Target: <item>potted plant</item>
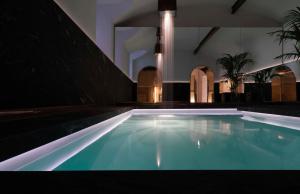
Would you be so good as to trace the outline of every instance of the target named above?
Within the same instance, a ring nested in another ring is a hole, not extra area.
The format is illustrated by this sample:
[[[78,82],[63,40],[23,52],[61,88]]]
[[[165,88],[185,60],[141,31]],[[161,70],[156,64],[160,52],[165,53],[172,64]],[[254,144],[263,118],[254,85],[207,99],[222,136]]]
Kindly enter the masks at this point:
[[[285,59],[294,59],[299,60],[300,58],[300,7],[298,7],[294,10],[290,10],[285,18],[285,22],[282,30],[279,30],[274,32],[268,33],[277,37],[279,41],[279,44],[283,44],[284,42],[289,41],[294,42],[294,52],[284,53],[276,58],[276,59],[280,58]]]
[[[225,74],[222,76],[226,79],[230,81],[230,88],[232,96],[235,98],[238,96],[238,90],[237,90],[239,85],[244,78],[244,74],[242,71],[245,66],[254,62],[253,60],[249,58],[249,52],[239,54],[235,55],[225,54],[225,56],[217,60],[217,64],[221,64],[224,70],[225,70]]]
[[[258,100],[258,102],[262,102],[265,101],[265,87],[266,83],[274,77],[277,76],[281,76],[278,74],[274,73],[274,72],[273,68],[268,68],[270,69],[265,69],[251,74],[248,76],[252,77],[255,82],[256,93],[255,97],[256,96]]]

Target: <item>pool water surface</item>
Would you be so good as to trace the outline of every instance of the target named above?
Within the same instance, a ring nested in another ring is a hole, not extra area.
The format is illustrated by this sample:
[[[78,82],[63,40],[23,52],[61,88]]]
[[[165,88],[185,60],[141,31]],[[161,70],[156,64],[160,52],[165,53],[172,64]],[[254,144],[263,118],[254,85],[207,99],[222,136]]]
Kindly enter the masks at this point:
[[[239,116],[186,116],[164,115],[157,115],[153,116],[132,116],[107,134],[83,150],[60,165],[54,170],[160,170],[259,170],[300,169],[300,133],[299,131],[267,124],[244,120]]]

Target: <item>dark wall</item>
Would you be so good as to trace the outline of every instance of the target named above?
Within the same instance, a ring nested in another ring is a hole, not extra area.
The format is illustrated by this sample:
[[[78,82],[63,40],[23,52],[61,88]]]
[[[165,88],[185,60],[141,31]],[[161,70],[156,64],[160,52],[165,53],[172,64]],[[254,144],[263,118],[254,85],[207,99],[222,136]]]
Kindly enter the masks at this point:
[[[1,0],[0,5],[0,32],[1,36],[0,41],[0,92],[0,109],[12,108],[54,106],[93,104],[104,106],[112,105],[118,102],[129,101],[133,101],[133,84],[98,48],[72,21],[52,0],[24,1],[15,2],[10,0]]]
[[[219,83],[214,83],[214,102],[221,102],[221,94],[219,92]]]
[[[188,83],[165,83],[163,84],[164,90],[164,100],[167,101],[176,101],[189,102],[190,96],[190,84]],[[137,99],[137,83],[134,84],[133,97],[133,101],[136,101]]]
[[[264,101],[271,101],[272,99],[272,93],[271,84],[269,83],[264,85],[262,90],[260,90],[259,86],[257,84],[253,83],[245,83],[245,90],[244,94],[240,94],[240,97],[239,97],[242,102],[259,102],[263,101],[261,99],[265,99]],[[219,83],[215,83],[214,88],[215,102],[222,102],[222,98],[223,98],[223,102],[230,102],[232,97],[230,93],[223,94],[219,94]],[[264,92],[262,93],[261,91],[262,91]]]
[[[176,101],[189,102],[190,100],[190,84],[188,83],[165,83],[163,84],[164,90],[163,89],[164,99],[167,101]]]
[[[263,94],[260,93],[262,93],[261,90],[259,90],[257,85],[253,83],[248,83],[246,84],[245,85],[245,93],[248,94],[249,94],[251,101],[258,101],[258,99],[256,99],[260,97],[260,95],[264,95],[265,102],[266,101],[272,102],[272,87],[271,83],[268,83],[264,85],[262,89],[264,90]],[[300,101],[300,83],[298,82],[296,83],[297,101]]]
[[[299,101],[300,103],[300,82],[297,82],[297,86],[296,84],[297,90],[297,101]]]
[[[241,95],[241,97],[242,101],[249,102],[256,102],[260,101],[261,97],[261,95],[265,95],[264,96],[265,101],[272,101],[272,92],[271,83],[267,83],[263,88],[264,94],[261,94],[261,90],[259,90],[257,85],[254,83],[245,83],[245,94]],[[172,92],[174,101],[182,101],[189,102],[190,96],[190,84],[188,83],[167,83],[163,84],[169,87],[173,87],[173,91]],[[219,83],[215,83],[214,86],[214,98],[217,103],[222,101],[222,97],[219,93]],[[297,98],[299,102],[300,100],[300,83],[297,83]],[[229,93],[227,96],[223,96],[225,97],[225,102],[226,100],[229,102],[231,97]],[[169,101],[171,98],[171,94],[167,94]]]
[[[190,100],[190,84],[188,83],[166,83],[165,82],[164,87],[170,90],[166,90],[167,92],[167,98],[166,96],[167,101],[171,101],[172,98],[175,101],[180,101],[189,102]],[[256,89],[256,85],[251,83],[247,83],[246,85],[245,83],[245,94],[241,97],[246,101],[257,101],[259,97],[258,91]],[[214,86],[214,96],[215,102],[220,102],[222,101],[222,97],[219,93],[219,83],[215,83]],[[271,101],[271,84],[266,84],[264,89],[265,93],[265,97],[266,101]],[[224,97],[226,98],[225,101],[230,101],[230,94]],[[298,85],[298,94],[300,91],[300,89]],[[173,88],[171,89],[168,88]]]
[[[247,101],[256,102],[260,101],[260,99],[264,99],[264,101],[268,101],[268,102],[272,101],[272,87],[271,83],[267,83],[262,86],[259,85],[254,83],[245,83],[245,95],[246,95],[248,99]]]

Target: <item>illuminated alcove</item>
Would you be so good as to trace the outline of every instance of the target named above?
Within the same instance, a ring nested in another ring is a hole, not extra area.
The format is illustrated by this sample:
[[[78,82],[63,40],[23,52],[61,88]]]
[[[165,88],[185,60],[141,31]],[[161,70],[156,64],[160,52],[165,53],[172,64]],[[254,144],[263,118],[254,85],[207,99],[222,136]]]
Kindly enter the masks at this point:
[[[198,66],[193,70],[191,74],[190,85],[190,102],[193,103],[213,103],[214,99],[214,73],[208,68],[204,66]]]
[[[137,92],[137,101],[141,103],[156,103],[161,102],[162,96],[162,87],[160,82],[159,81],[158,71],[156,67],[146,67],[140,71],[138,75]]]
[[[285,66],[281,66],[277,68],[276,68],[274,72],[274,74],[279,75],[272,78],[272,101],[275,102],[290,102],[295,101],[297,100],[296,87],[296,78],[293,72],[289,67]]]
[[[219,92],[220,94],[231,93],[231,81],[229,80],[221,80],[219,83]],[[244,88],[244,82],[242,81],[240,81],[239,85],[238,83],[237,92],[239,94],[243,94],[245,89],[244,90],[245,86]]]

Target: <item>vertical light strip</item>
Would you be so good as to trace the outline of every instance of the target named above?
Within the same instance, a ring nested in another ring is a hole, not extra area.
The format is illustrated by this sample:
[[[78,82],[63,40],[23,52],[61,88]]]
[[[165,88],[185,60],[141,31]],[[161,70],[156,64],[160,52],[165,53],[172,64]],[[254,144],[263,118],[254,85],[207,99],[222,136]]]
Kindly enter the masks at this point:
[[[171,80],[171,77],[169,77],[173,74],[174,56],[174,19],[173,15],[171,11],[165,11],[163,14],[162,24],[163,48],[164,46],[163,54],[164,52],[163,61],[163,79],[166,80]]]

